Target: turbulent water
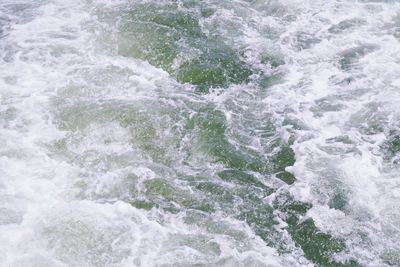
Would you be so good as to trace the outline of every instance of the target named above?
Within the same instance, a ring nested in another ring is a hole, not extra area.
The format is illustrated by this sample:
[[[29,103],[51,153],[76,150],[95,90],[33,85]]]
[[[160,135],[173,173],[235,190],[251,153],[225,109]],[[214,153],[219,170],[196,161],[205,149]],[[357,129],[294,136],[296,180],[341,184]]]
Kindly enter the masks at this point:
[[[367,266],[371,267],[400,266],[400,3],[396,0],[158,0],[0,0],[0,266],[9,267],[106,267],[267,266]]]

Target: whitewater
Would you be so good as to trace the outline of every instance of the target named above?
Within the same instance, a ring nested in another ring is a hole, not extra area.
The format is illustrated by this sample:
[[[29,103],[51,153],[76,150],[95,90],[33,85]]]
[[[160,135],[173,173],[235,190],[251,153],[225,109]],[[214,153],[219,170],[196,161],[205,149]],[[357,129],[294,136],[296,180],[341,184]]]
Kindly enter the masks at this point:
[[[0,267],[109,267],[268,266],[375,267],[400,266],[400,2],[393,0],[233,0],[0,0]]]

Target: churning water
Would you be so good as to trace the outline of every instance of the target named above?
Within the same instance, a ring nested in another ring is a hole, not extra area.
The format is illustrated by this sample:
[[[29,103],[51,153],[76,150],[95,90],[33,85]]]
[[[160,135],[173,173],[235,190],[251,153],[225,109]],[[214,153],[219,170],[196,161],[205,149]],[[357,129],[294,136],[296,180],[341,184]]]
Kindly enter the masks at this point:
[[[227,266],[349,266],[400,266],[400,2],[392,0],[102,0],[0,0],[0,267],[38,267]]]

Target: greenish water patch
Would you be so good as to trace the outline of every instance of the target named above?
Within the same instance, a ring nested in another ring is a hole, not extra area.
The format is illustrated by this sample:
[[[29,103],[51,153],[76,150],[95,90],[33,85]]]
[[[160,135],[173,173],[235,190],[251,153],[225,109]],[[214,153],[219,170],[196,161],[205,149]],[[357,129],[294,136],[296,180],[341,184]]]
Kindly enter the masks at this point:
[[[244,221],[253,228],[254,232],[264,240],[268,246],[276,246],[276,240],[272,237],[274,237],[274,231],[273,227],[276,223],[274,220],[275,216],[272,208],[266,205],[254,205],[254,202],[252,202],[253,206],[247,206],[242,208],[238,217],[239,219]]]
[[[177,80],[181,82],[196,85],[199,91],[205,92],[212,87],[224,87],[230,84],[240,84],[249,82],[252,71],[238,56],[236,52],[231,49],[218,46],[218,47],[214,45],[210,48],[209,46],[208,51],[203,51],[201,55],[194,59],[189,61],[185,61],[179,68],[177,75]]]
[[[204,17],[207,18],[212,16],[215,12],[216,10],[212,8],[205,8],[201,10],[201,14],[203,18]]]
[[[214,205],[200,195],[193,195],[188,191],[180,189],[177,187],[172,185],[165,180],[161,179],[154,179],[145,181],[145,194],[151,201],[164,209],[169,212],[176,213],[187,209],[191,209],[212,213],[215,209]]]
[[[262,183],[255,177],[254,176],[241,171],[235,170],[226,170],[219,173],[218,174],[218,175],[222,180],[231,182],[236,184],[257,187],[266,190],[269,194],[272,193],[272,190]]]
[[[157,207],[158,206],[153,203],[143,200],[135,200],[131,202],[131,205],[139,209],[150,210],[155,207]]]
[[[278,248],[283,246],[282,235],[276,228],[276,208],[283,212],[288,225],[287,229],[297,247],[304,251],[305,256],[319,266],[358,266],[332,262],[332,255],[345,249],[344,243],[319,230],[311,219],[303,221],[302,217],[310,207],[309,204],[297,202],[291,199],[279,207],[271,206],[267,200],[277,190],[268,184],[275,176],[288,184],[295,182],[295,176],[284,170],[295,163],[295,154],[291,147],[293,140],[282,141],[266,117],[259,121],[252,120],[253,117],[240,109],[240,123],[244,130],[245,134],[250,133],[249,140],[255,135],[265,142],[260,150],[249,146],[246,140],[233,131],[238,122],[234,116],[228,121],[224,113],[211,104],[195,104],[185,101],[186,107],[169,105],[161,100],[145,103],[137,103],[109,102],[95,105],[84,103],[66,108],[59,115],[60,123],[65,130],[70,130],[79,135],[92,124],[99,125],[110,123],[122,128],[122,132],[127,132],[130,139],[127,143],[136,149],[134,153],[143,153],[148,161],[140,164],[150,168],[157,165],[172,171],[166,174],[156,168],[152,169],[156,174],[156,178],[140,180],[142,186],[136,186],[130,197],[130,204],[138,209],[149,210],[154,209],[173,214],[200,214],[206,219],[195,222],[193,218],[188,218],[188,223],[194,223],[210,231],[229,231],[207,223],[216,214],[242,221],[249,225],[258,236],[264,240],[266,245]],[[332,207],[339,209],[345,208],[339,201],[332,201]],[[123,162],[115,160],[115,164],[131,167],[132,161]],[[174,161],[170,159],[179,152],[178,159],[185,159],[184,165],[180,160]],[[285,248],[282,253],[289,253],[291,248]],[[189,175],[185,172],[185,168],[191,168]]]
[[[398,131],[392,130],[387,134],[387,138],[385,142],[381,145],[381,149],[383,153],[383,156],[386,161],[390,161],[393,164],[398,164],[400,163],[399,159],[400,151],[400,135]]]
[[[196,189],[205,194],[208,198],[210,197],[214,199],[219,203],[222,203],[230,205],[233,203],[234,199],[235,198],[233,193],[228,189],[227,189],[222,186],[215,183],[209,182],[201,182],[195,186]]]
[[[267,167],[261,156],[256,153],[258,152],[242,147],[237,147],[230,143],[226,134],[227,128],[227,121],[223,112],[211,109],[202,109],[192,118],[188,124],[188,129],[197,133],[198,136],[197,145],[204,154],[210,156],[215,159],[216,162],[222,162],[228,169],[248,170],[262,173],[266,171]]]
[[[312,219],[308,219],[304,221],[300,222],[295,216],[290,216],[287,221],[289,225],[289,231],[294,242],[300,246],[304,253],[307,258],[320,266],[329,267],[341,267],[339,266],[348,267],[359,266],[356,261],[352,261],[345,263],[341,263],[333,261],[332,258],[333,254],[338,253],[344,250],[345,246],[344,242],[335,239],[330,235],[319,231],[319,230],[315,225]]]
[[[68,105],[58,112],[56,119],[61,129],[68,131],[74,131],[76,138],[69,138],[68,142],[59,142],[59,147],[61,150],[63,144],[71,144],[77,142],[82,138],[86,138],[90,135],[97,135],[91,128],[93,125],[98,129],[103,129],[121,127],[120,134],[124,137],[106,138],[105,134],[96,138],[102,138],[105,145],[115,142],[119,142],[124,140],[117,140],[114,138],[124,138],[126,145],[132,147],[136,152],[137,158],[147,158],[155,162],[170,166],[174,160],[177,160],[178,156],[176,152],[176,147],[180,145],[182,133],[177,123],[178,119],[185,121],[186,114],[182,111],[178,113],[167,105],[163,105],[159,102],[148,101],[136,105],[126,104],[120,101],[110,101],[94,104],[87,102],[77,102],[73,105]],[[146,106],[156,107],[151,110],[146,110]]]
[[[279,148],[277,153],[273,155],[271,162],[272,162],[272,167],[274,174],[275,172],[276,177],[280,179],[288,184],[292,184],[294,183],[296,179],[295,179],[294,175],[286,171],[286,167],[292,166],[295,162],[295,154],[293,150],[290,146],[286,145],[281,145]]]
[[[339,210],[344,211],[346,207],[348,202],[348,198],[346,194],[342,192],[336,192],[331,198],[328,203],[329,207],[335,209]]]
[[[126,13],[124,17],[124,22],[120,25],[121,37],[121,41],[119,45],[119,53],[124,56],[129,56],[145,60],[154,65],[172,73],[173,69],[172,65],[183,48],[179,43],[180,41],[184,42],[193,39],[199,39],[202,35],[200,26],[194,14],[183,11],[179,11],[178,4],[158,4],[149,3],[145,4],[137,4],[133,6],[131,10]]]
[[[307,211],[311,208],[310,204],[293,200],[290,196],[283,196],[280,198],[278,197],[274,205],[275,208],[280,210],[285,213],[286,218],[285,222],[289,225],[287,229],[296,245],[302,249],[306,258],[310,260],[319,266],[326,267],[355,267],[360,265],[355,260],[351,260],[347,262],[337,262],[333,260],[333,256],[338,253],[343,252],[346,248],[344,241],[336,239],[329,234],[320,231],[316,226],[313,220],[310,218],[303,219]]]
[[[195,85],[199,91],[205,92],[214,87],[225,87],[231,84],[240,84],[249,82],[250,76],[255,72],[243,59],[240,52],[224,44],[222,39],[215,37],[210,37],[203,33],[199,21],[203,17],[212,16],[214,9],[181,8],[178,4],[173,2],[166,4],[135,4],[124,17],[124,21],[120,26],[120,34],[119,51],[120,55],[146,60],[151,64],[167,71],[181,83],[189,83]]]
[[[388,153],[389,151],[389,156],[393,157],[399,153],[400,151],[400,135],[396,134],[396,135],[391,136],[387,143]]]

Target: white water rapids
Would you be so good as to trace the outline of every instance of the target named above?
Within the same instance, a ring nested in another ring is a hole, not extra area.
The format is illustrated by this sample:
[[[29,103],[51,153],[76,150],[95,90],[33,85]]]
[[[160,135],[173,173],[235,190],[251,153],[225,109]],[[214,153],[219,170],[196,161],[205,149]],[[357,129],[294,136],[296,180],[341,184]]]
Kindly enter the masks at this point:
[[[256,71],[244,83],[233,70],[224,74],[232,77],[206,93],[198,93],[175,69],[182,59],[176,56],[175,61],[157,65],[150,60],[124,54],[132,40],[148,33],[140,28],[134,34],[123,32],[126,17],[140,15],[125,12],[128,8],[135,10],[137,4],[157,1],[111,0],[0,0],[0,267],[181,266],[400,266],[400,2],[393,0],[312,0],[159,1],[176,4],[183,9],[201,4],[203,17],[198,23],[203,35],[182,30],[183,35],[203,38],[211,51],[239,50],[244,60],[220,64],[233,69],[243,63],[260,72],[271,73],[277,78],[264,84]],[[273,124],[274,134],[289,143],[295,154],[295,164],[286,168],[297,180],[287,184],[249,164],[239,169],[256,177],[258,182],[273,189],[273,194],[254,193],[268,207],[283,192],[310,206],[300,221],[311,218],[319,230],[343,242],[345,248],[330,256],[314,256],[288,227],[287,216],[271,208],[271,225],[263,226],[263,217],[251,222],[250,215],[234,214],[239,210],[250,210],[254,203],[237,193],[216,200],[193,185],[198,180],[215,182],[226,191],[238,189],[215,174],[241,166],[211,149],[226,144],[210,133],[197,142],[191,121],[205,109],[216,122],[223,116],[224,129],[231,145],[240,151],[244,148],[265,156],[258,158],[249,152],[247,160],[255,165],[268,156],[265,129]],[[202,53],[203,46],[172,38],[186,54]],[[260,63],[267,53],[278,59],[276,71]],[[219,208],[197,207],[196,196],[203,204],[210,198]],[[203,139],[212,145],[202,152]],[[167,53],[161,48],[157,47],[156,53]],[[328,264],[324,257],[332,258]]]

